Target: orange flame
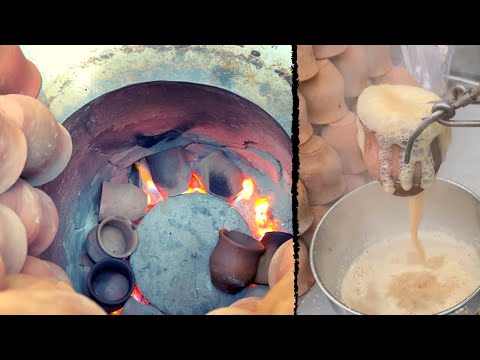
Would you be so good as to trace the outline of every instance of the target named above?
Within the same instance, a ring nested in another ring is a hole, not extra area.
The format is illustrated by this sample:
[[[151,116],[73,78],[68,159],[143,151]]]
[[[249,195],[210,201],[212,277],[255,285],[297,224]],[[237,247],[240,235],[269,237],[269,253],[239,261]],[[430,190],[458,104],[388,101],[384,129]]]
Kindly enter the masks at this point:
[[[150,304],[148,300],[143,296],[143,294],[139,288],[137,284],[135,284],[134,289],[131,295],[135,300],[143,304],[148,305]]]
[[[156,205],[167,198],[166,194],[160,191],[159,190],[153,181],[148,165],[146,165],[146,161],[144,159],[140,161],[133,164],[137,170],[138,170],[141,182],[141,186],[142,190],[146,193],[149,210]]]
[[[257,227],[257,239],[262,239],[266,232],[271,232],[279,229],[278,221],[271,219],[270,206],[270,198],[261,197],[256,199],[254,204],[255,216],[255,220]]]
[[[242,185],[243,189],[234,197],[227,202],[231,205],[235,203],[238,203],[243,200],[249,201],[252,196],[254,192],[255,188],[253,181],[251,178],[246,178],[248,179],[243,180]]]
[[[109,315],[120,315],[123,309],[123,307],[113,312],[109,313]]]
[[[203,186],[200,175],[192,170],[192,174],[188,190],[182,193],[182,194],[193,193],[207,193],[207,192]]]

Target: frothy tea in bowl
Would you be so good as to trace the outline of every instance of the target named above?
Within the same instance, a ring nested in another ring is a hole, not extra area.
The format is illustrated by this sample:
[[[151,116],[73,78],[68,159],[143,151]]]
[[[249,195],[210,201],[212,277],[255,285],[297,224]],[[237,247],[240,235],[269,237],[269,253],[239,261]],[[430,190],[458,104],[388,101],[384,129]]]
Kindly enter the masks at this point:
[[[352,309],[365,314],[435,314],[446,310],[462,302],[480,286],[480,258],[476,249],[471,245],[439,231],[417,232],[423,215],[425,191],[435,181],[435,174],[444,158],[450,141],[450,129],[436,123],[429,126],[415,141],[410,162],[406,165],[403,161],[406,142],[421,120],[429,115],[432,107],[431,101],[440,100],[438,96],[424,89],[410,86],[390,85],[380,85],[366,88],[358,99],[358,140],[370,172],[381,184],[387,193],[409,197],[410,232],[377,242],[367,247],[351,264],[342,280],[340,295],[342,302]],[[432,144],[436,140],[441,154],[436,160]],[[365,144],[368,136],[375,139],[375,146]],[[416,192],[410,192],[413,186],[417,187]]]

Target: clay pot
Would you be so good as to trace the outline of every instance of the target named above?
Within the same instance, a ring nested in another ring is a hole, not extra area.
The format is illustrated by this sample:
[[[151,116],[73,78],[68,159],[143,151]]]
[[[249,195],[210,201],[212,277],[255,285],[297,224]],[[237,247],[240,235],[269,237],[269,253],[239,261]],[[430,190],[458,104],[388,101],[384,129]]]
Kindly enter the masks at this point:
[[[313,221],[313,215],[310,210],[308,199],[308,195],[303,183],[300,179],[297,184],[297,196],[298,206],[297,210],[298,226],[299,235],[303,234],[311,225]]]
[[[206,314],[207,315],[256,315],[256,313],[240,308],[236,307],[222,307],[224,308],[219,308],[212,311]]]
[[[219,289],[228,293],[236,293],[245,287],[254,279],[259,259],[265,249],[262,243],[247,235],[237,231],[229,231],[222,228],[219,232],[219,238],[217,243],[211,254],[209,264],[210,264],[211,280],[214,285]]]
[[[261,301],[257,309],[257,313],[261,314],[278,315],[294,315],[295,299],[294,283],[295,279],[293,272],[289,272],[276,283]]]
[[[344,97],[358,97],[367,86],[368,76],[368,65],[367,52],[364,45],[349,45],[344,52],[331,60],[340,72],[344,80],[344,90],[345,88]]]
[[[36,98],[41,88],[41,76],[36,66],[26,58],[18,45],[0,45],[0,95],[11,94],[21,94]]]
[[[38,233],[35,239],[28,245],[28,254],[32,256],[37,256],[43,253],[51,244],[58,230],[59,220],[58,212],[54,203],[50,197],[44,192],[38,189],[34,189],[39,199],[41,206],[42,217],[40,221],[40,225]]]
[[[314,55],[316,59],[324,59],[333,57],[338,55],[342,53],[347,49],[347,45],[313,45],[313,49]]]
[[[0,107],[0,193],[1,195],[15,183],[20,176],[26,163],[27,155],[27,144],[25,136],[21,128],[17,125],[3,113]]]
[[[329,209],[331,207],[327,206],[310,206],[310,209],[314,216],[314,220],[312,225],[300,238],[307,247],[309,250],[315,232],[321,220]],[[352,176],[356,176],[358,175],[354,175]]]
[[[20,272],[24,264],[27,254],[27,240],[26,231],[19,217],[10,209],[4,205],[0,205],[0,256],[3,260],[6,273],[16,273]]]
[[[103,259],[110,258],[125,258],[131,255],[136,249],[138,245],[138,234],[133,224],[128,219],[116,216],[112,216],[105,219],[98,225],[93,228],[89,233],[87,237],[86,247],[89,255],[93,261],[98,262]]]
[[[262,300],[261,298],[257,297],[247,297],[249,298],[244,298],[237,301],[230,305],[231,308],[236,308],[256,313],[259,305]]]
[[[313,53],[313,49],[312,45],[297,45],[297,58],[298,80],[301,82],[307,80],[311,78],[316,74],[318,70],[318,66],[315,60],[314,54]]]
[[[341,160],[343,172],[345,174],[356,174],[364,172],[366,169],[361,150],[358,144],[357,135],[356,115],[352,112],[348,112],[341,120],[326,126],[322,129],[322,137],[338,154]]]
[[[22,179],[18,179],[18,181],[7,191],[0,196],[0,203],[8,207],[18,215],[24,225],[27,235],[27,240],[29,248],[29,254],[38,255],[46,249],[50,245],[54,238],[58,229],[58,213],[54,203],[44,192],[38,189],[34,188]]]
[[[376,85],[383,84],[397,85],[401,85],[418,86],[417,82],[410,72],[406,68],[398,67],[394,66],[392,69],[385,74],[379,77],[371,78],[372,83]]]
[[[310,205],[323,205],[331,202],[338,198],[344,193],[346,186],[342,174],[342,166],[340,158],[336,151],[321,138],[317,136],[313,136],[308,142],[299,148],[299,157],[300,161],[299,176],[306,188]]]
[[[268,272],[270,264],[271,259],[279,247],[285,242],[293,238],[293,235],[288,233],[282,232],[267,232],[262,238],[261,242],[265,247],[265,252],[261,256],[258,263],[255,279],[255,284],[268,284]]]
[[[67,283],[67,284],[71,285],[70,279],[66,273],[62,268],[55,264],[51,262],[39,259],[31,256],[27,256],[23,267],[21,273],[30,275],[38,277],[47,277],[52,278],[58,281],[62,281]]]
[[[299,106],[299,145],[302,145],[310,139],[313,134],[313,128],[311,124],[308,119],[308,115],[306,103],[304,96],[298,90]]]
[[[12,110],[12,117],[15,118],[25,135],[27,143],[27,159],[21,176],[33,186],[37,186],[42,185],[56,178],[66,167],[70,159],[72,152],[72,143],[70,135],[66,129],[56,121],[53,115],[50,111],[43,103],[38,100],[28,96],[12,94],[0,97],[0,109],[5,107]]]
[[[339,120],[346,114],[347,108],[344,99],[344,86],[343,79],[340,73],[332,63],[328,60],[317,60],[319,69],[317,74],[312,78],[299,84],[299,89],[305,98],[307,107],[309,122],[314,125],[319,125],[328,124]]]
[[[286,275],[294,272],[295,267],[294,266],[295,259],[294,258],[294,247],[293,240],[290,240],[281,245],[272,258],[268,275],[270,288],[272,288]],[[307,247],[300,239],[298,242],[299,246],[298,259],[298,272],[296,277],[298,289],[298,296],[302,295],[310,289],[314,282],[314,278],[310,268]]]
[[[7,285],[6,278],[6,272],[5,265],[1,256],[0,257],[0,292],[4,290],[5,289]]]
[[[112,216],[119,216],[124,217],[134,222],[143,217],[147,212],[148,201],[147,196],[140,188],[130,184],[115,184],[104,181],[102,186],[102,190],[99,214],[99,221],[102,221],[106,218]]]
[[[413,196],[418,194],[423,191],[420,185],[422,177],[422,166],[421,162],[417,162],[414,167],[414,171],[412,183],[413,185],[409,191],[405,191],[400,185],[400,182],[398,178],[400,166],[400,154],[403,153],[403,149],[399,145],[393,144],[391,147],[392,160],[391,164],[392,172],[392,176],[395,186],[395,190],[392,195],[399,196]],[[368,171],[373,178],[381,183],[380,170],[380,145],[375,135],[375,132],[369,130],[361,123],[361,119],[358,120],[361,125],[363,130],[363,155]],[[432,141],[430,148],[434,163],[434,171],[437,173],[442,162],[442,157],[438,137]]]
[[[52,278],[46,277],[37,277],[25,274],[14,274],[6,276],[6,289],[0,293],[0,315],[106,315],[104,311],[93,301],[82,295],[75,293],[71,286],[63,281],[59,282]]]
[[[381,76],[385,74],[391,70],[393,66],[391,59],[390,50],[390,45],[366,45],[367,50],[368,68],[368,77],[377,77]]]
[[[97,225],[91,229],[87,236],[86,243],[86,248],[88,255],[94,263],[98,262],[104,259],[113,258],[105,252],[100,246],[98,239],[98,230],[100,225]]]
[[[95,264],[91,269],[88,276],[87,286],[91,296],[97,303],[109,313],[121,309],[130,296],[134,289],[135,281],[134,275],[130,267],[124,261],[117,259],[104,259]]]

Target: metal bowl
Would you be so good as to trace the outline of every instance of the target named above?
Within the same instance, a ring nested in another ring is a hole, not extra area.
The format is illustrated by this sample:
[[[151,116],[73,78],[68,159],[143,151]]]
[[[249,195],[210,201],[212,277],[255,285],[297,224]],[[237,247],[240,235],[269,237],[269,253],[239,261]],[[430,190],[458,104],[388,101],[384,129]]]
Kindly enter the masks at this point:
[[[310,251],[310,262],[316,281],[338,314],[362,314],[342,303],[340,295],[341,284],[345,274],[353,262],[366,248],[377,242],[396,234],[400,235],[409,232],[409,212],[408,199],[392,196],[384,192],[377,182],[372,182],[353,191],[339,201],[327,212],[315,231]],[[441,231],[452,236],[456,239],[472,245],[480,253],[480,198],[467,188],[448,180],[438,178],[435,182],[425,193],[425,209],[419,231]],[[456,305],[437,314],[450,314],[456,312],[465,314],[477,312],[480,306],[480,286],[471,295]]]

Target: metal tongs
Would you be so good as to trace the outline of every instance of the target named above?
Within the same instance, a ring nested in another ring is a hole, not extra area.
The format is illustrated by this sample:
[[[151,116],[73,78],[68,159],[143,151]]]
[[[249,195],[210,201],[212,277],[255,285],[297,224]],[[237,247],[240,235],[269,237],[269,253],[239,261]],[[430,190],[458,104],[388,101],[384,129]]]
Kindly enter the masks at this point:
[[[480,85],[477,85],[469,90],[467,90],[463,85],[455,85],[451,90],[454,98],[450,100],[443,100],[435,102],[432,108],[432,112],[430,116],[424,119],[418,127],[409,138],[405,149],[404,162],[406,164],[410,163],[411,152],[415,141],[422,132],[431,124],[435,121],[445,126],[452,127],[480,127],[480,120],[451,120],[455,115],[457,109],[472,104],[480,105]]]

